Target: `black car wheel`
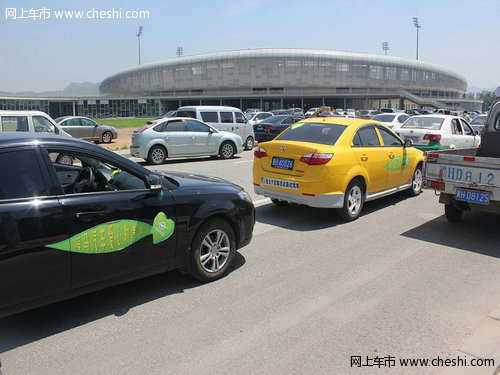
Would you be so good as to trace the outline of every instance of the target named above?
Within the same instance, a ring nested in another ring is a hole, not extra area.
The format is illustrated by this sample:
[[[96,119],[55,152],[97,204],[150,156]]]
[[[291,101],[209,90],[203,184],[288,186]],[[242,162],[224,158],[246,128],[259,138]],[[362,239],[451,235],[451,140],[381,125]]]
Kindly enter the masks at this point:
[[[420,163],[416,168],[413,175],[412,179],[411,186],[407,191],[408,195],[412,196],[416,196],[420,194],[422,190],[423,181],[422,166]]]
[[[228,141],[224,141],[220,147],[219,152],[220,156],[224,159],[228,159],[232,158],[235,154],[235,147],[233,143]]]
[[[454,205],[450,203],[451,204],[445,204],[445,215],[449,221],[455,223],[455,222],[459,222],[464,211],[458,208]]]
[[[245,143],[245,147],[244,145],[245,150],[252,150],[254,146],[254,139],[250,136],[246,139]]]
[[[352,221],[357,219],[360,215],[363,206],[364,200],[364,189],[362,184],[359,179],[355,179],[349,183],[349,184],[344,195],[344,204],[342,208],[338,209],[339,216],[348,221]]]
[[[101,138],[103,143],[110,143],[112,141],[113,137],[111,133],[112,132],[107,131],[103,133],[102,138]]]
[[[234,232],[230,225],[225,221],[221,219],[213,219],[202,224],[194,237],[191,248],[191,261],[190,274],[195,278],[201,281],[208,282],[216,280],[220,278],[226,274],[234,258],[236,250],[236,244]]]
[[[167,151],[164,146],[158,145],[154,145],[150,150],[148,156],[148,160],[151,164],[158,165],[163,164],[165,161],[167,157]]]

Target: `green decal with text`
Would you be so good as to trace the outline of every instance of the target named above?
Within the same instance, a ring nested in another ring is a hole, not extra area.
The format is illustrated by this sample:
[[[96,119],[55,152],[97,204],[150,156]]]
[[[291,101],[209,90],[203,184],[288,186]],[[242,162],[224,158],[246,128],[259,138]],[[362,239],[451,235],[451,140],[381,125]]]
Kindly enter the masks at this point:
[[[409,166],[410,164],[410,158],[407,156],[395,156],[390,162],[385,165],[384,164],[384,168],[390,171],[397,171],[404,167],[405,168]]]
[[[122,250],[143,238],[151,234],[153,235],[153,243],[156,244],[169,238],[173,233],[175,225],[174,221],[170,219],[162,212],[156,215],[152,226],[141,221],[129,220],[119,220],[98,225],[85,231],[75,235],[68,239],[54,244],[46,245],[48,247],[61,250],[81,253],[94,254],[108,253]]]

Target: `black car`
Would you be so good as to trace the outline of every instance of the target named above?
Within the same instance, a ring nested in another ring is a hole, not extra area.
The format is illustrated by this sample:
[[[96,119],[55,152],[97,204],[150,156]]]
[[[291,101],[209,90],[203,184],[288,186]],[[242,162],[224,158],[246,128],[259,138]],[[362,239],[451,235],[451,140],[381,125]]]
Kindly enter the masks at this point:
[[[255,137],[258,142],[262,142],[271,140],[294,123],[294,118],[290,115],[276,115],[263,120],[254,126]]]
[[[216,280],[227,273],[237,250],[250,242],[255,221],[253,205],[248,195],[241,187],[217,178],[178,173],[155,173],[119,155],[87,142],[54,135],[2,133],[0,140],[0,317],[112,285],[177,268],[202,281]],[[71,154],[74,161],[73,165],[58,164],[54,161],[59,153]]]

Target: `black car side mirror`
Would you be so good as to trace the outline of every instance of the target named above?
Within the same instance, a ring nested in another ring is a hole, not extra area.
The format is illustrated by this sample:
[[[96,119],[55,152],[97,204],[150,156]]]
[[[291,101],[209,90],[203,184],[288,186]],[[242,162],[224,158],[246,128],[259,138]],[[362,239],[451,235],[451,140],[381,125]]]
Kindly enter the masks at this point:
[[[408,139],[407,138],[404,142],[404,146],[405,148],[408,147],[412,147],[413,145],[413,144],[412,140]]]
[[[148,188],[150,189],[151,193],[155,194],[159,192],[162,188],[163,186],[161,178],[157,175],[153,174],[149,174],[151,175],[146,176],[146,180]]]

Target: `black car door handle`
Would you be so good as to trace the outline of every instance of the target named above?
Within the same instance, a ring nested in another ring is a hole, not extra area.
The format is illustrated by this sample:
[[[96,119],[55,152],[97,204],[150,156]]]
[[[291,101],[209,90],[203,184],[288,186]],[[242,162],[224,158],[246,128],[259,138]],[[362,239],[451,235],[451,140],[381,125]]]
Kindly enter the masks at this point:
[[[81,221],[86,222],[94,220],[97,217],[102,215],[104,213],[100,211],[95,211],[97,212],[82,212],[76,213],[76,217]]]

